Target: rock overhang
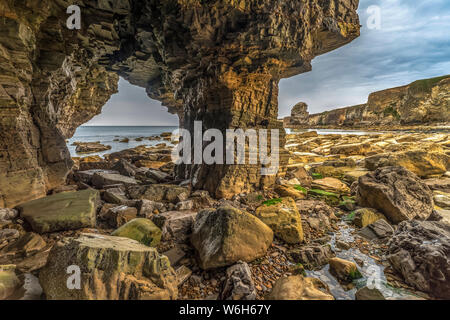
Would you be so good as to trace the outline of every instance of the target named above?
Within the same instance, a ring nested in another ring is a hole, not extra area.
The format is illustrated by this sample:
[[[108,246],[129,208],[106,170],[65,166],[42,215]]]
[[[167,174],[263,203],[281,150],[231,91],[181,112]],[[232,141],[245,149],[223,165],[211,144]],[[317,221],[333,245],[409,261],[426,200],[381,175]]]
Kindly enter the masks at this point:
[[[64,140],[74,134],[76,128],[101,112],[102,107],[113,93],[117,92],[118,74],[134,85],[146,88],[149,97],[161,101],[171,112],[180,115],[180,125],[190,130],[195,120],[204,120],[206,128],[220,123],[222,129],[230,127],[257,127],[262,120],[272,128],[276,128],[278,80],[311,70],[310,62],[316,56],[335,49],[353,40],[359,35],[358,0],[321,1],[272,1],[190,0],[146,1],[128,0],[106,1],[83,0],[75,1],[28,0],[20,3],[4,1],[0,6],[0,14],[8,28],[1,35],[3,79],[0,83],[1,93],[0,148],[9,156],[0,158],[0,206],[9,206],[44,195],[48,190],[62,183],[72,164]],[[81,30],[70,30],[66,28],[67,6],[80,5],[82,22]],[[225,175],[235,174],[235,170],[211,168],[199,176],[201,180],[212,170],[220,173],[214,178],[220,180]],[[242,183],[244,189],[251,185],[261,186],[258,178]],[[210,183],[204,183],[198,187],[218,188]],[[13,182],[20,184],[20,193],[14,190]],[[193,175],[189,168],[183,173],[186,178]],[[13,160],[17,156],[22,156],[22,161]]]

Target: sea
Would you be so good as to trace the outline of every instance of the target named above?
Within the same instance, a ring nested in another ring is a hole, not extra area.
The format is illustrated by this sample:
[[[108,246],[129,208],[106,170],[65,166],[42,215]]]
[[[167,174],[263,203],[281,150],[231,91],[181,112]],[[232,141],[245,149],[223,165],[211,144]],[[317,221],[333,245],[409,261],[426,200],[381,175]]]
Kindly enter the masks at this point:
[[[77,130],[73,137],[69,139],[67,144],[72,157],[86,156],[88,154],[77,154],[75,150],[77,148],[72,144],[75,142],[99,142],[102,144],[111,146],[111,150],[97,153],[91,153],[88,155],[102,155],[120,151],[126,149],[128,149],[143,145],[150,146],[166,141],[158,140],[154,140],[152,141],[144,139],[143,141],[135,141],[136,138],[147,138],[153,136],[158,136],[163,133],[168,132],[173,132],[179,128],[176,126],[80,126]],[[357,135],[374,134],[378,134],[380,133],[352,130],[337,130],[315,129],[301,131],[297,130],[293,131],[286,129],[286,133],[300,133],[306,131],[317,131],[320,135],[333,134],[340,134],[344,135],[349,134]],[[126,143],[122,143],[114,140],[121,139],[128,138],[130,142]]]
[[[166,132],[172,132],[179,128],[176,126],[80,126],[76,131],[74,136],[66,142],[72,157],[86,156],[88,154],[77,154],[75,150],[77,147],[72,144],[75,142],[99,142],[102,144],[111,146],[111,150],[97,153],[89,153],[89,155],[102,155],[136,147],[141,145],[150,146],[164,142],[161,140],[156,140],[152,141],[144,139],[143,141],[135,141],[136,138],[146,138],[159,135]],[[130,142],[126,143],[122,143],[114,140],[121,139],[128,138]]]

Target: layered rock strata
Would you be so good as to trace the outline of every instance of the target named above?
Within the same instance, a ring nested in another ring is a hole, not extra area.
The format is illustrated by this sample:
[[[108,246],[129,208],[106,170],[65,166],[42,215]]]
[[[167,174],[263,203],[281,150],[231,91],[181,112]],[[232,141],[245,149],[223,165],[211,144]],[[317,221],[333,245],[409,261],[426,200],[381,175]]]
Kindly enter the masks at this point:
[[[293,108],[291,116],[284,119],[284,126],[293,128],[300,127],[315,127],[338,126],[355,127],[407,125],[446,123],[450,122],[450,75],[429,79],[419,80],[405,86],[393,88],[375,92],[369,95],[367,103],[333,110],[317,114],[302,113],[298,114],[298,104]]]
[[[42,197],[50,190],[61,184],[73,164],[64,140],[73,135],[77,127],[101,112],[101,108],[117,89],[118,75],[135,85],[146,88],[149,97],[161,101],[171,112],[180,115],[180,125],[193,133],[194,121],[202,121],[203,129],[216,128],[222,131],[229,128],[282,129],[277,119],[278,80],[311,70],[310,61],[316,56],[337,48],[359,36],[359,22],[356,12],[358,0],[312,1],[231,1],[227,0],[203,1],[194,0],[146,1],[129,0],[113,1],[76,0],[81,10],[81,30],[68,30],[66,22],[69,16],[66,11],[72,1],[29,0],[19,2],[7,1],[0,2],[0,161],[0,207],[11,207],[26,200]],[[208,189],[213,195],[226,197],[241,191],[270,186],[275,179],[261,176],[260,170],[262,163],[247,166],[229,165],[211,165],[179,166],[179,178],[192,179],[195,188]],[[283,148],[285,138],[280,135],[281,167],[288,161]]]

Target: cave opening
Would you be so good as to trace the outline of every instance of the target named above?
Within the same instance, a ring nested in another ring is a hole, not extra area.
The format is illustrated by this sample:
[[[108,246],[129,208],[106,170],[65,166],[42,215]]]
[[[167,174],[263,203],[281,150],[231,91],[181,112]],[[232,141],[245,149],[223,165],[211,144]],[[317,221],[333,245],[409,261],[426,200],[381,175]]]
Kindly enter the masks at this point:
[[[134,148],[140,146],[153,146],[164,141],[159,136],[165,133],[172,132],[178,128],[179,122],[178,115],[169,113],[167,109],[159,101],[149,98],[144,88],[133,85],[123,78],[119,78],[118,92],[112,95],[111,97],[101,109],[101,113],[95,116],[91,119],[77,128],[73,136],[67,140],[67,146],[72,157],[77,158],[81,157],[104,156],[111,153]],[[78,147],[80,143],[97,143],[104,146],[106,150],[100,150],[82,151],[87,149]]]

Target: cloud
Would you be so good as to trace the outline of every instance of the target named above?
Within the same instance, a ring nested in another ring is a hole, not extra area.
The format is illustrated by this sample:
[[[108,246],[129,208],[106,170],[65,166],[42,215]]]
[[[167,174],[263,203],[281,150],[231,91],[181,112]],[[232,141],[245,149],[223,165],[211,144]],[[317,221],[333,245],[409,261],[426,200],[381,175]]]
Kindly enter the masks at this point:
[[[448,0],[361,0],[359,10],[362,27],[360,37],[348,45],[339,49],[314,59],[312,64],[313,68],[311,72],[288,79],[283,79],[280,84],[279,102],[280,118],[289,115],[291,107],[301,100],[308,103],[310,112],[315,113],[337,108],[366,102],[369,94],[375,91],[406,84],[419,79],[450,74],[450,39],[449,35],[450,25],[450,4]],[[381,10],[381,29],[377,30],[367,28],[368,15],[367,8],[373,5],[379,6]]]

